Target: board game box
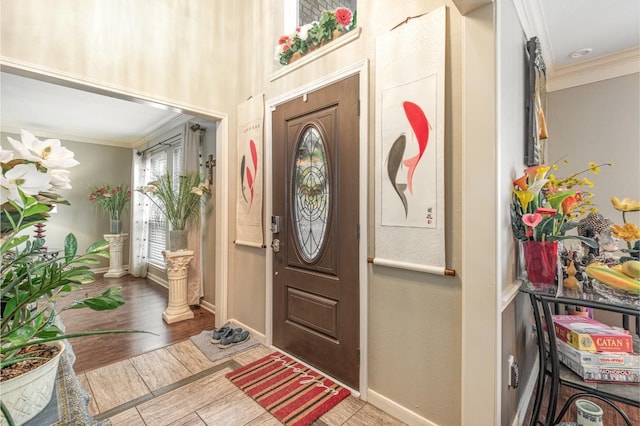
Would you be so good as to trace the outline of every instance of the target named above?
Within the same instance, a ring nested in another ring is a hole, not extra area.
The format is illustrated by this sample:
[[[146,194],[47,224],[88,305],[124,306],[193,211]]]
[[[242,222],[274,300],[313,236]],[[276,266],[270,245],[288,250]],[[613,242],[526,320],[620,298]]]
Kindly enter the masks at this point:
[[[600,366],[613,367],[640,368],[640,354],[621,352],[592,352],[580,350],[570,345],[557,338],[557,349],[565,358],[570,359],[582,366]]]
[[[568,315],[554,315],[553,320],[554,328],[557,338],[580,350],[604,352],[620,352],[633,353],[633,345],[632,336],[626,331],[617,329],[590,318],[584,316]]]
[[[636,367],[603,366],[597,365],[581,365],[567,356],[563,353],[559,351],[559,358],[562,363],[581,377],[586,382],[620,383],[635,384],[640,384],[640,368]]]

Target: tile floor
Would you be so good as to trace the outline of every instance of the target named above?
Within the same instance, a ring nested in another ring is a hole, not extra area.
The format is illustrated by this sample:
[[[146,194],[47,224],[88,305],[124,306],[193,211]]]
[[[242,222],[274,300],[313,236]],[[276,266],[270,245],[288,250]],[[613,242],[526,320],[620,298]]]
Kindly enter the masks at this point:
[[[188,340],[81,374],[80,381],[92,397],[89,409],[92,415],[98,420],[109,418],[114,426],[161,425],[218,425],[277,426],[281,423],[224,377],[227,372],[270,354],[271,350],[262,345],[214,362],[209,361],[191,341]],[[354,397],[349,396],[315,422],[315,426],[403,425],[403,423],[384,412]]]

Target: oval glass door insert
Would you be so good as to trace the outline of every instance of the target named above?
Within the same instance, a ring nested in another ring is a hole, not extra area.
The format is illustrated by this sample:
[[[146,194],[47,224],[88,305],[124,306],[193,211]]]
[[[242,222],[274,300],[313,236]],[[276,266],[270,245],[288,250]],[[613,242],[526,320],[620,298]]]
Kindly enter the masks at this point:
[[[325,145],[319,131],[314,127],[308,127],[302,134],[297,145],[293,174],[293,201],[292,206],[295,235],[302,257],[309,263],[314,262],[318,257],[326,237],[329,211],[329,199],[328,166]]]

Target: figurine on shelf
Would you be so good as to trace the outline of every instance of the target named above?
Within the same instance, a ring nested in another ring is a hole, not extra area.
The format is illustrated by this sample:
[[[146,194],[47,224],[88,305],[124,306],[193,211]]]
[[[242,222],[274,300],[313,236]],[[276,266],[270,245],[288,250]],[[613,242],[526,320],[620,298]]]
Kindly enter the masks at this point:
[[[577,231],[579,235],[584,237],[593,238],[598,242],[598,248],[592,248],[583,244],[583,249],[586,250],[585,255],[587,256],[591,255],[604,261],[608,258],[612,258],[612,253],[618,252],[618,239],[614,237],[611,228],[614,222],[599,213],[589,213],[587,216],[578,222]]]

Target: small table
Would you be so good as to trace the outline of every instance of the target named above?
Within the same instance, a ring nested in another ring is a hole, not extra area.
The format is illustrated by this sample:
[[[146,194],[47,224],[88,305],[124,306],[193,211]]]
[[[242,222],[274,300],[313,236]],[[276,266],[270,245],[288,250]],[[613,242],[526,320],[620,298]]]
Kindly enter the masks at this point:
[[[558,293],[555,286],[548,288],[538,288],[525,281],[519,290],[529,295],[533,310],[538,345],[539,367],[535,399],[530,424],[554,425],[558,423],[575,399],[586,396],[591,396],[609,405],[621,415],[627,425],[633,426],[628,417],[614,402],[619,402],[640,408],[640,393],[636,385],[627,385],[584,382],[579,376],[560,364],[552,315],[559,313],[559,305],[579,306],[614,312],[623,315],[623,325],[625,329],[629,329],[629,317],[635,317],[636,332],[640,334],[640,309],[636,306],[631,304],[615,303],[596,293],[590,294],[583,294],[578,297],[566,296]],[[561,385],[582,391],[571,396],[564,405],[557,416],[555,416],[556,407],[559,391]],[[539,419],[542,405],[544,385],[548,377],[550,381],[550,392],[547,404],[547,414],[544,423]],[[545,327],[547,331],[549,347],[545,346]]]
[[[128,273],[123,267],[123,261],[122,257],[124,244],[128,236],[128,233],[124,233],[120,234],[108,234],[102,235],[109,244],[110,262],[109,271],[103,276],[107,278],[118,278],[128,274]]]

